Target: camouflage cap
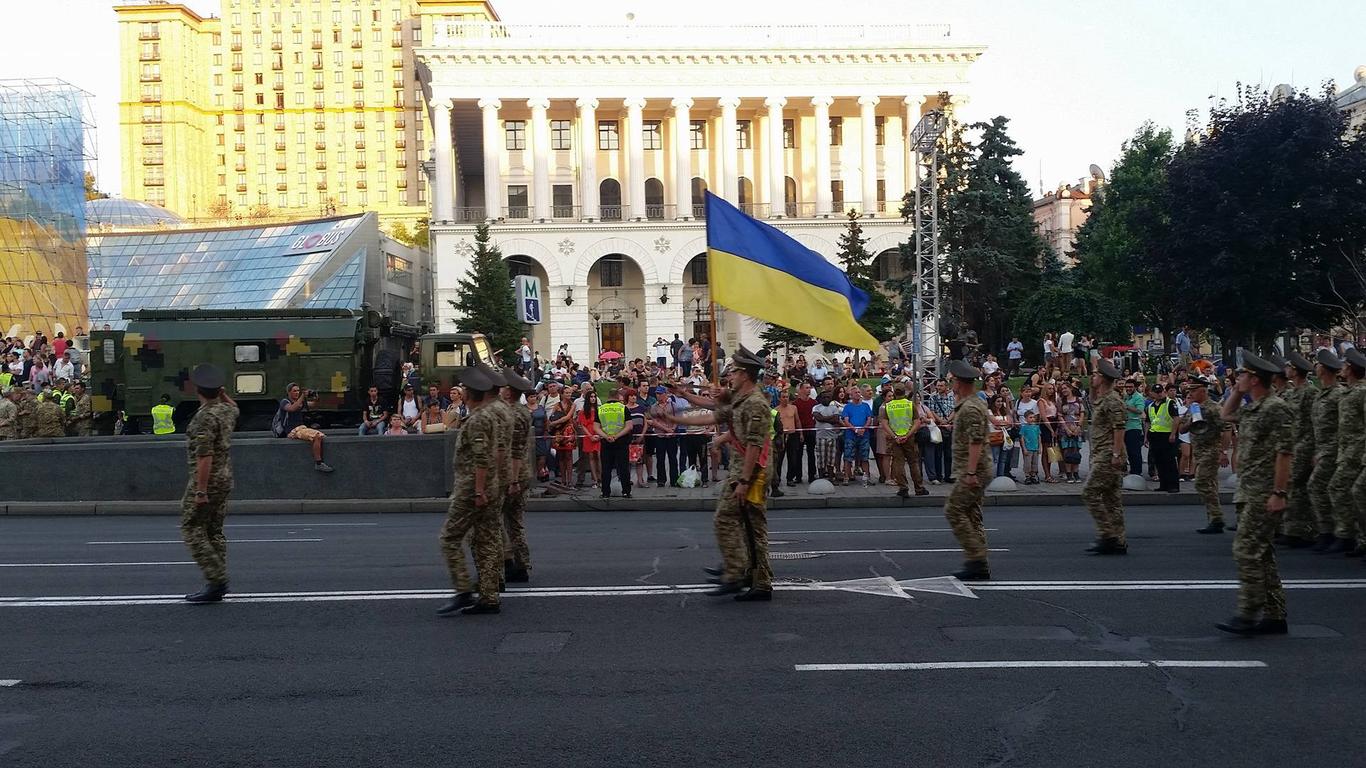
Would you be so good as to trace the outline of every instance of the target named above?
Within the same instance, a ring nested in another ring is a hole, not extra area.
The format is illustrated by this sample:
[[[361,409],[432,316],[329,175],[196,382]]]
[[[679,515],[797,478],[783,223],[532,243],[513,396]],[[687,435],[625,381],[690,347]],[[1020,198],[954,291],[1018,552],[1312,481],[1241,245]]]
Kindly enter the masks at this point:
[[[1103,357],[1097,359],[1096,371],[1112,381],[1122,378],[1123,374],[1108,360]]]
[[[1325,349],[1320,349],[1315,358],[1317,363],[1332,371],[1340,371],[1344,366],[1344,361],[1337,357],[1331,350]]]
[[[198,388],[210,390],[216,390],[222,388],[225,382],[225,374],[220,368],[209,364],[202,364],[197,366],[191,371],[190,378],[191,382]]]
[[[1287,356],[1287,363],[1302,372],[1307,373],[1312,372],[1314,366],[1312,362],[1303,355],[1297,350],[1291,350]]]
[[[1262,375],[1270,375],[1283,374],[1283,370],[1284,366],[1278,366],[1274,363],[1256,355],[1250,352],[1243,352],[1243,362],[1240,368],[1241,371]]]
[[[505,385],[517,391],[526,393],[535,391],[536,387],[532,382],[521,376],[509,369],[505,369],[500,372],[505,380]]]
[[[1364,354],[1358,349],[1354,347],[1347,350],[1344,355],[1345,361],[1359,368],[1366,368],[1366,354]]]
[[[497,389],[503,383],[500,376],[496,381],[489,376],[490,369],[486,366],[458,367],[453,373],[454,379],[464,386],[476,391],[485,392]]]
[[[952,377],[966,381],[975,381],[981,378],[981,371],[964,360],[952,360],[947,368],[947,374]]]
[[[1203,387],[1212,387],[1217,385],[1217,380],[1215,377],[1203,374],[1197,374],[1190,377],[1188,381],[1191,385]]]
[[[1273,351],[1266,355],[1266,361],[1279,368],[1283,369],[1289,365],[1287,359]]]

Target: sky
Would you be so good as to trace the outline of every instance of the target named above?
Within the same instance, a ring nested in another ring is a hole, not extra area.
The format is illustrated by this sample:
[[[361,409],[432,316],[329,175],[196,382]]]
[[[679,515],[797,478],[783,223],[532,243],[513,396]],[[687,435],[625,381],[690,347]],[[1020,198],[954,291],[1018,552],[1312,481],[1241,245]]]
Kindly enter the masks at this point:
[[[1183,134],[1187,110],[1206,108],[1210,96],[1231,96],[1239,82],[1273,86],[1281,82],[1317,90],[1325,79],[1347,86],[1357,65],[1365,64],[1366,2],[1318,0],[962,0],[927,2],[920,0],[798,0],[689,0],[683,4],[624,0],[494,0],[497,10],[506,22],[615,23],[634,12],[637,23],[952,23],[955,42],[985,45],[988,52],[971,68],[970,103],[958,114],[966,122],[1007,116],[1012,137],[1024,152],[1015,165],[1035,192],[1082,178],[1093,163],[1108,172],[1124,142],[1146,120]],[[117,114],[119,58],[113,0],[0,0],[0,79],[55,76],[92,93],[98,140],[97,181],[102,190],[118,193],[120,166]],[[217,0],[188,0],[200,14],[219,13]]]

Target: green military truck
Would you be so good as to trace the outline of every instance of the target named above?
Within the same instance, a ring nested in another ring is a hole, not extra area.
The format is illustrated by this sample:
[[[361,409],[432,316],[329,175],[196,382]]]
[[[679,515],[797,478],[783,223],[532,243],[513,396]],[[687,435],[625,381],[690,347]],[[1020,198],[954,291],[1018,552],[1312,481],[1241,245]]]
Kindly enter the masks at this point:
[[[474,356],[488,359],[488,344],[481,334],[422,334],[421,328],[394,322],[372,310],[292,309],[288,310],[141,310],[123,314],[128,327],[117,331],[93,331],[90,335],[89,369],[92,405],[100,431],[111,433],[116,415],[122,411],[133,431],[150,432],[151,409],[169,394],[177,428],[182,429],[199,405],[188,372],[201,362],[217,365],[226,372],[227,390],[242,410],[238,428],[245,431],[267,431],[288,383],[294,382],[317,395],[310,405],[311,418],[323,426],[357,425],[369,386],[378,387],[385,402],[396,403],[404,378],[404,363],[432,360],[420,369],[421,383],[448,383],[452,378],[450,370]]]

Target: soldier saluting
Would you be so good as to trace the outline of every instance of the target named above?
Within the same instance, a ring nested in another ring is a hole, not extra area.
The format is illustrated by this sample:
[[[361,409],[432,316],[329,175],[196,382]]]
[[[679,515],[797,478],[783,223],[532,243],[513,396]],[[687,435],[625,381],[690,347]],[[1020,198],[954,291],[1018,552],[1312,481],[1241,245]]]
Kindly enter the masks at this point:
[[[1237,528],[1233,549],[1240,584],[1237,615],[1216,625],[1218,629],[1239,635],[1285,634],[1287,630],[1285,597],[1276,562],[1273,539],[1287,504],[1294,448],[1294,413],[1290,406],[1272,392],[1272,378],[1283,371],[1279,366],[1245,351],[1233,395],[1226,400],[1222,410],[1224,420],[1237,422],[1239,433]],[[1243,405],[1244,394],[1251,397],[1251,403]]]
[[[224,373],[217,367],[205,364],[192,369],[190,380],[197,390],[200,406],[186,428],[189,477],[182,503],[182,537],[207,581],[203,590],[185,597],[186,602],[200,604],[220,602],[228,590],[227,563],[227,542],[223,530],[228,498],[233,486],[230,450],[231,438],[239,413],[237,405],[224,391]]]

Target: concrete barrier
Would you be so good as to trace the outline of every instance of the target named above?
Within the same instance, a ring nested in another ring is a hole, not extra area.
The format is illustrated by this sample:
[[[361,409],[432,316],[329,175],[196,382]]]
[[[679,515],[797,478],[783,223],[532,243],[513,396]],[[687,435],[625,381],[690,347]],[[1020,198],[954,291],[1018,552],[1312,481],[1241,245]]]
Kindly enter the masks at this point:
[[[336,471],[330,475],[314,471],[310,446],[299,441],[275,438],[265,433],[242,433],[234,436],[232,451],[235,484],[233,500],[429,499],[447,496],[452,486],[451,459],[454,449],[454,435],[362,436],[347,432],[330,432],[325,443],[325,459]],[[180,500],[189,478],[189,459],[184,435],[41,439],[0,442],[0,463],[6,480],[0,484],[0,507],[47,502],[135,502]]]

